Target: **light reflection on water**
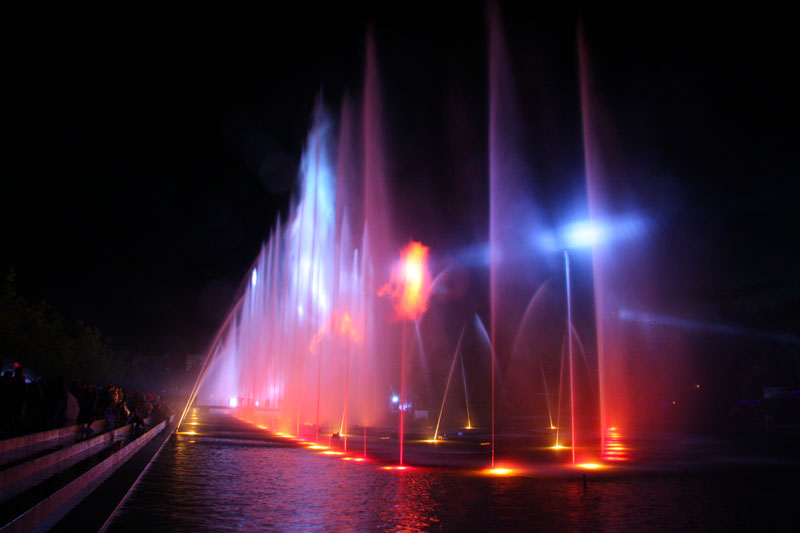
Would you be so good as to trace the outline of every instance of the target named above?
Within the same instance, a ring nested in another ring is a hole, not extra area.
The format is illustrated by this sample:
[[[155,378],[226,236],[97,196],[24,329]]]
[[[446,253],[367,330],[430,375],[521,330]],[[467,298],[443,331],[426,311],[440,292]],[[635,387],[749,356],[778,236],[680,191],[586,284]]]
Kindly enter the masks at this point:
[[[406,531],[454,530],[474,531],[545,530],[590,530],[759,529],[790,507],[791,495],[770,472],[757,469],[723,471],[713,474],[653,473],[592,480],[585,489],[579,476],[568,479],[538,479],[534,477],[496,477],[451,470],[417,468],[405,472],[387,471],[372,463],[355,463],[313,453],[306,449],[272,445],[267,442],[180,436],[171,438],[113,522],[109,531],[298,531],[354,531],[377,530]]]

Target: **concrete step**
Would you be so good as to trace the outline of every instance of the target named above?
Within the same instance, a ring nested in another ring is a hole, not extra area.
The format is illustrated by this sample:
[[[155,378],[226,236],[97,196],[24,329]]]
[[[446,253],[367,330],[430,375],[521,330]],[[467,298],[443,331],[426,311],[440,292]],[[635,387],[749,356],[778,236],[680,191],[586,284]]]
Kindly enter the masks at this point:
[[[18,463],[28,457],[39,454],[44,450],[60,447],[77,441],[79,426],[74,425],[66,427],[7,439],[0,441],[0,467],[4,468],[8,465]],[[95,420],[91,426],[94,434],[105,432],[107,424],[105,420]]]
[[[65,449],[54,452],[61,460],[49,459],[57,465],[70,464],[44,480],[40,480],[4,503],[0,523],[5,523],[0,531],[15,531],[46,530],[53,526],[150,441],[164,430],[168,421],[160,423],[126,445],[131,429],[130,425],[71,446],[72,451]],[[8,485],[9,490],[17,490],[19,483],[36,476],[33,471],[42,472],[49,467],[39,468],[30,465],[53,454],[49,454],[17,466],[30,468],[31,472]],[[121,443],[122,447],[114,446],[114,442]],[[42,461],[38,467],[48,464]],[[76,457],[83,458],[73,462]]]

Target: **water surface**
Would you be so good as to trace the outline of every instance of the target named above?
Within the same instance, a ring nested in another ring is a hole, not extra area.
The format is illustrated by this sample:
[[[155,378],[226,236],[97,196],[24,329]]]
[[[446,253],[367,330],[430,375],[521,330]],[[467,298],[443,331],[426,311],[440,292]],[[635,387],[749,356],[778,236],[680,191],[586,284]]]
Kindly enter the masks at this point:
[[[596,474],[589,472],[586,487],[579,472],[560,476],[528,474],[496,477],[454,468],[416,468],[403,472],[382,470],[380,462],[354,463],[262,436],[228,415],[211,413],[196,419],[196,435],[178,434],[170,439],[111,523],[109,531],[367,531],[374,530],[415,531],[446,530],[479,531],[531,530],[535,531],[600,530],[618,531],[713,530],[794,530],[798,525],[793,511],[798,497],[796,465],[732,464],[704,468],[692,467]]]

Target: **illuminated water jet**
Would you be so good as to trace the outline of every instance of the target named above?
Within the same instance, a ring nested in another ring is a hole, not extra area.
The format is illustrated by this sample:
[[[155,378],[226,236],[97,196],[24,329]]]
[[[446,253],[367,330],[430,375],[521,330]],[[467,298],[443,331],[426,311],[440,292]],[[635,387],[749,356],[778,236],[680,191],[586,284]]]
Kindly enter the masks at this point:
[[[405,399],[406,355],[406,321],[414,321],[427,310],[431,287],[431,277],[428,268],[428,248],[417,242],[411,241],[401,254],[401,259],[392,272],[391,280],[379,290],[378,296],[387,296],[391,299],[397,318],[402,320],[401,349],[401,386],[399,420],[400,429],[399,434],[399,464],[403,466],[404,442],[404,423],[407,406]]]
[[[437,441],[438,434],[446,399],[456,362],[456,358],[460,358],[460,353],[461,345],[466,327],[462,327],[461,333],[458,340],[454,354],[445,388],[434,434],[433,441]]]
[[[360,435],[365,458],[370,434],[377,449],[385,449],[387,428],[399,424],[399,466],[405,466],[407,415],[419,402],[426,434],[434,428],[432,444],[440,443],[444,412],[457,361],[461,368],[466,414],[466,429],[487,425],[488,436],[477,430],[461,441],[480,449],[500,475],[506,468],[497,466],[498,437],[525,431],[539,439],[536,450],[571,448],[571,464],[586,464],[576,451],[609,461],[627,460],[628,451],[617,428],[631,429],[626,423],[630,385],[623,375],[625,346],[618,321],[642,323],[641,313],[610,307],[609,256],[597,249],[616,229],[596,186],[599,159],[591,122],[583,43],[579,43],[582,105],[590,218],[553,233],[557,268],[538,266],[539,257],[522,249],[541,228],[542,203],[534,194],[539,178],[525,160],[533,147],[523,143],[509,55],[502,34],[496,6],[489,11],[488,194],[488,235],[479,235],[482,261],[472,261],[470,268],[488,268],[488,295],[479,296],[474,307],[454,312],[434,304],[420,328],[434,287],[445,293],[447,278],[458,269],[450,264],[433,282],[428,267],[429,249],[412,240],[393,266],[397,221],[392,219],[374,51],[368,44],[361,112],[347,96],[336,119],[318,104],[300,163],[296,195],[290,202],[287,216],[279,217],[253,264],[247,269],[232,306],[213,340],[180,422],[193,404],[260,414],[245,419],[260,429],[273,428],[276,436],[299,443],[327,441],[346,453]],[[522,332],[544,329],[548,345],[537,354]],[[555,328],[528,317],[540,300],[545,313],[559,323]],[[590,246],[598,268],[574,252],[576,246]],[[585,332],[594,312],[596,338],[587,334],[585,346],[574,325]],[[561,407],[569,395],[569,438],[564,431]],[[426,411],[441,394],[442,399],[435,426]],[[546,291],[556,286],[558,304],[548,307]],[[429,382],[447,372],[443,390],[434,390]],[[438,345],[431,340],[428,324],[440,324]],[[463,326],[455,344],[457,328],[473,313],[475,328]],[[414,373],[414,346],[419,349],[422,371]],[[512,395],[515,378],[525,385],[519,397]],[[633,234],[638,222],[629,217],[626,228]],[[336,456],[330,446],[308,446]],[[475,406],[469,405],[468,372]],[[461,412],[452,427],[464,425]],[[620,384],[619,398],[608,394]],[[595,287],[582,285],[592,275]],[[585,364],[575,360],[577,347]],[[382,297],[391,300],[392,312]]]

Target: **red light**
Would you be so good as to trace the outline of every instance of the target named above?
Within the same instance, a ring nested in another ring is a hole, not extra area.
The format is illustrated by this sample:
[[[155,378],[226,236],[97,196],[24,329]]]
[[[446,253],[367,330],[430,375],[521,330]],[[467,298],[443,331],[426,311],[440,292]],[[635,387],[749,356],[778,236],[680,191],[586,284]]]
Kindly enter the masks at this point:
[[[619,431],[617,427],[611,427],[606,430],[604,449],[602,451],[602,458],[606,461],[624,461],[628,460],[628,449],[624,444],[621,433]]]

